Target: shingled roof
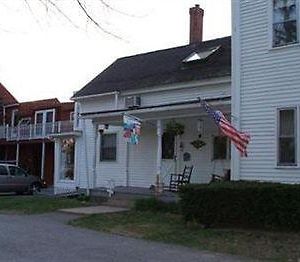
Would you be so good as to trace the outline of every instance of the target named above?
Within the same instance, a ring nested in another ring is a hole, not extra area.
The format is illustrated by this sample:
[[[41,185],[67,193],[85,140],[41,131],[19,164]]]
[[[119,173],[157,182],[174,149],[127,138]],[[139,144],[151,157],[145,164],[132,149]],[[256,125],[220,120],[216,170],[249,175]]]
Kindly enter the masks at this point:
[[[139,89],[150,89],[156,86],[166,85],[215,78],[227,76],[231,76],[231,37],[225,37],[195,44],[188,45],[167,49],[121,58],[117,60],[74,95],[74,98],[116,91],[123,91]],[[217,47],[217,51],[212,54],[205,59],[188,63],[182,62],[188,57],[194,53],[205,52]]]
[[[0,83],[0,104],[5,105],[17,104],[18,102],[12,94]]]

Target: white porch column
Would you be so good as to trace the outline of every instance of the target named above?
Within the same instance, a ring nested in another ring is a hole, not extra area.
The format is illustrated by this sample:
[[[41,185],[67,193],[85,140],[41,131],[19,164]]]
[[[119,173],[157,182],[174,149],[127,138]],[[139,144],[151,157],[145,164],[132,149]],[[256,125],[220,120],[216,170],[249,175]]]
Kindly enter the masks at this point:
[[[157,161],[156,174],[159,178],[160,182],[162,182],[161,179],[162,160],[162,122],[161,120],[157,120]]]
[[[45,141],[43,141],[42,146],[42,152],[41,167],[41,179],[44,179],[44,174],[45,158]]]
[[[16,148],[16,164],[18,167],[19,163],[19,150],[20,146],[19,143],[17,143]]]
[[[60,172],[62,167],[61,166],[61,140],[58,138],[57,138],[53,141],[55,141],[55,150],[54,167],[54,186],[56,189],[57,184],[60,179]]]
[[[98,123],[93,123],[93,129],[95,138],[93,151],[93,159],[92,176],[92,183],[91,187],[94,188],[96,187],[97,183],[97,174],[96,170],[97,164],[97,151],[99,143],[98,141],[99,137],[98,127]]]

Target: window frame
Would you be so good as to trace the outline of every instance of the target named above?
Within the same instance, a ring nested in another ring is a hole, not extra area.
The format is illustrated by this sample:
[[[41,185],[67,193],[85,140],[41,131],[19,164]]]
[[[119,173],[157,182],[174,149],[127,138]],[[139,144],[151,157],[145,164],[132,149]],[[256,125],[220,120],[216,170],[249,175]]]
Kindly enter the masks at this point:
[[[223,135],[213,135],[211,141],[211,147],[212,145],[211,154],[211,160],[214,161],[224,161],[231,160],[231,143],[229,138]],[[216,158],[214,157],[215,149],[214,145],[215,139],[218,137],[224,137],[226,140],[226,157],[224,158]]]
[[[1,165],[0,168],[3,168],[3,170],[6,170],[6,175],[0,174],[1,177],[8,177],[10,174],[8,169],[7,166]]]
[[[107,133],[102,133],[100,136],[100,143],[99,147],[100,147],[99,157],[99,161],[103,163],[104,162],[114,163],[118,161],[118,133],[114,132],[108,132],[110,133],[105,132]],[[102,146],[103,136],[105,136],[106,135],[114,135],[115,137],[115,144],[116,142],[115,149],[115,159],[110,160],[106,159],[103,159],[102,156]]]
[[[176,152],[174,151],[176,151],[175,146],[176,142],[175,139],[176,141],[176,136],[171,134],[169,134],[166,132],[164,132],[161,138],[162,142],[162,154],[161,159],[164,160],[174,160]],[[164,140],[164,136],[166,136],[166,135],[170,136],[170,139],[172,135],[173,137],[172,136],[173,140],[173,156],[172,158],[168,158],[164,157],[167,155],[165,155],[166,151],[163,149],[165,149],[164,142],[167,140]]]
[[[275,144],[276,146],[276,160],[275,158],[277,168],[299,168],[299,155],[300,157],[299,150],[300,146],[299,145],[299,136],[300,132],[298,131],[300,122],[299,119],[299,106],[287,106],[285,107],[280,107],[276,109],[276,140]],[[280,142],[279,144],[280,126],[280,111],[284,111],[285,110],[294,110],[295,114],[294,119],[294,123],[295,131],[294,129],[295,147],[295,164],[289,163],[283,164],[285,163],[279,164],[279,159],[280,155],[279,150]]]
[[[296,0],[296,15],[297,19],[296,23],[297,29],[297,41],[293,43],[289,43],[277,46],[273,45],[273,41],[274,29],[273,31],[274,25],[274,15],[273,4],[273,0],[269,0],[268,2],[269,24],[269,48],[272,49],[278,49],[300,45],[300,0]]]
[[[19,110],[17,109],[13,109],[11,112],[11,127],[15,127],[18,126],[18,123],[16,123],[16,119],[19,112]]]
[[[55,108],[53,108],[51,109],[41,110],[35,111],[34,124],[36,125],[38,124],[37,121],[37,115],[39,114],[43,114],[43,116],[42,123],[39,124],[47,124],[46,123],[47,113],[53,113],[52,120],[52,122],[47,122],[50,123],[55,123],[55,119],[56,115],[55,117],[56,112]]]
[[[22,126],[20,125],[24,126],[23,125],[27,126],[31,124],[31,117],[23,117],[25,118],[21,118],[18,123],[18,126]],[[22,124],[20,123],[24,122],[26,121],[28,123]]]

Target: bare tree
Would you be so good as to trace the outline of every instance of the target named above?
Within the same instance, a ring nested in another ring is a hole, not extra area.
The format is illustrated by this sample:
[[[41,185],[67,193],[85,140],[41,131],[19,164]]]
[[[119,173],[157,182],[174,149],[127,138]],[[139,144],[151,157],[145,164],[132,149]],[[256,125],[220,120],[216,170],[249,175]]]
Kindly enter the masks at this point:
[[[81,28],[78,24],[72,17],[69,13],[67,9],[63,6],[64,2],[69,2],[69,4],[74,4],[73,8],[77,8],[79,13],[86,18],[88,22],[104,33],[114,37],[118,39],[122,39],[119,35],[115,33],[108,29],[104,20],[98,16],[93,11],[97,6],[111,11],[116,14],[133,17],[135,16],[122,11],[118,9],[113,6],[108,2],[110,0],[47,0],[21,0],[23,1],[33,17],[35,17],[37,23],[39,23],[36,12],[37,6],[37,2],[40,8],[41,7],[45,9],[47,13],[52,13],[60,16],[64,18],[65,20],[76,28]]]

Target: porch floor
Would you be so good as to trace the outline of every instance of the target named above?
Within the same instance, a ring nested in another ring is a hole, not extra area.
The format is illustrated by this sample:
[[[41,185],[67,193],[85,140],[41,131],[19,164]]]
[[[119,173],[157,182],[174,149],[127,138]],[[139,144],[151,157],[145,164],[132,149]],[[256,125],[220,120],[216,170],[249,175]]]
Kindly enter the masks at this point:
[[[166,191],[161,192],[163,193],[157,194],[154,189],[145,188],[137,187],[132,187],[118,186],[114,188],[114,193],[113,198],[126,199],[147,198],[156,196],[160,199],[165,202],[175,202],[179,200],[178,194],[174,192]],[[96,188],[91,190],[91,195],[94,197],[106,197],[108,196],[107,189],[103,187],[99,187],[101,188]]]

